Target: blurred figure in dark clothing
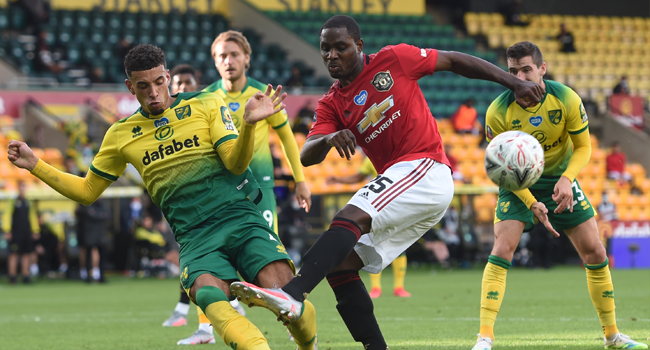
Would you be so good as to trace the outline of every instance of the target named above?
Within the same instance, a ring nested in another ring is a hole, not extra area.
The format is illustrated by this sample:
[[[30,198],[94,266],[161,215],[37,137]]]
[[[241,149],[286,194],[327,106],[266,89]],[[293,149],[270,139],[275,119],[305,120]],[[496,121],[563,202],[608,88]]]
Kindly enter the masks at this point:
[[[312,123],[315,111],[314,110],[313,102],[310,98],[302,108],[301,108],[296,117],[293,124],[292,130],[294,134],[299,133],[306,135],[308,134],[311,128]]]
[[[23,9],[26,15],[27,32],[35,35],[40,32],[43,25],[48,23],[51,11],[50,2],[43,0],[17,0],[8,2]]]
[[[533,267],[537,268],[542,267],[546,269],[553,267],[553,236],[545,227],[542,223],[537,223],[530,232],[530,240],[528,243],[528,248],[532,253]]]
[[[527,26],[529,23],[522,21],[522,11],[521,0],[515,0],[513,1],[508,1],[504,3],[500,6],[500,11],[503,15],[505,19],[505,24],[511,26]]]
[[[563,22],[560,27],[561,29],[560,34],[556,38],[562,46],[560,51],[566,53],[572,53],[576,51],[574,44],[574,38],[571,32],[566,29],[566,26]]]
[[[283,201],[278,201],[278,220],[279,236],[287,251],[296,265],[301,264],[301,258],[308,248],[308,239],[310,226],[306,219],[306,213],[301,207],[294,193],[290,192],[288,198]]]
[[[291,70],[291,76],[284,84],[285,87],[301,87],[304,85],[302,79],[301,73],[299,68],[294,66]]]
[[[52,231],[48,223],[46,214],[41,214],[38,215],[40,227],[40,238],[35,243],[35,249],[38,256],[38,262],[40,271],[47,273],[48,276],[53,276],[60,265],[59,253],[58,250],[59,240],[56,235]]]
[[[83,242],[85,246],[86,259],[85,263],[87,271],[93,274],[86,277],[86,281],[91,283],[93,279],[98,282],[105,282],[103,271],[103,267],[106,257],[105,246],[105,242],[107,231],[107,222],[110,216],[109,209],[103,200],[98,200],[89,206],[79,206],[76,211],[78,217],[79,233],[83,238]]]
[[[31,262],[32,253],[34,252],[34,240],[38,239],[38,227],[36,213],[35,209],[32,205],[26,198],[26,187],[24,182],[18,182],[18,196],[14,201],[9,203],[11,207],[8,209],[11,213],[11,226],[9,231],[4,235],[9,244],[10,253],[8,260],[8,268],[9,280],[12,285],[16,283],[17,268],[19,256],[21,261],[21,273],[24,283],[28,284],[31,283],[29,270]]]
[[[622,94],[629,95],[630,92],[628,83],[627,78],[626,76],[622,76],[618,84],[614,87],[613,92],[615,94]]]

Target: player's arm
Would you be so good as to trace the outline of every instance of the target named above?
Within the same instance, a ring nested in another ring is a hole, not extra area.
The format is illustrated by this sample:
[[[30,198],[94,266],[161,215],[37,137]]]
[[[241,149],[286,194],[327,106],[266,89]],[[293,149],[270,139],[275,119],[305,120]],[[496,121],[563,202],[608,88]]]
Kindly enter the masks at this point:
[[[272,119],[271,125],[280,138],[283,152],[291,168],[296,186],[295,191],[296,197],[301,206],[308,212],[311,206],[311,192],[306,183],[305,178],[300,160],[300,152],[294,135],[286,117],[285,113],[279,113],[270,118],[275,118],[280,119],[277,127]]]
[[[19,141],[12,140],[9,144],[8,153],[8,158],[16,167],[27,169],[35,176],[66,197],[84,205],[89,205],[99,198],[99,197],[112,182],[95,174],[90,172],[83,178],[60,171],[36,157],[26,143]]]
[[[500,84],[511,90],[515,93],[516,102],[521,106],[526,108],[538,104],[543,98],[545,91],[539,84],[519,79],[515,76],[508,73],[496,66],[480,58],[459,52],[438,50],[438,59],[435,67],[435,71],[450,71],[468,78],[486,80],[492,81]]]
[[[238,137],[232,134],[228,135],[219,139],[215,144],[218,153],[224,164],[228,170],[237,175],[242,174],[247,168],[252,158],[254,150],[254,141],[255,127],[257,122],[267,118],[274,114],[279,112],[285,108],[283,101],[288,94],[282,92],[282,86],[278,86],[275,93],[271,94],[272,90],[272,86],[268,85],[265,93],[258,92],[247,101],[243,118],[244,124]],[[214,120],[222,119],[211,116]]]

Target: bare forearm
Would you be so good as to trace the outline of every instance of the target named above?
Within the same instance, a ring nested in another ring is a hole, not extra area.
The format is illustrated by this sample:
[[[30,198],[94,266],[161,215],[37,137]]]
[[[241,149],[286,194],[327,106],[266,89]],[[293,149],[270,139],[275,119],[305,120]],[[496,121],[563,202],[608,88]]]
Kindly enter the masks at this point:
[[[357,173],[357,174],[347,176],[343,176],[339,177],[338,176],[334,177],[333,178],[335,182],[346,184],[355,184],[363,181],[367,177],[365,174],[361,173]]]
[[[302,163],[305,167],[320,163],[325,159],[332,146],[327,144],[325,135],[317,135],[309,138],[305,143],[301,152],[300,158]]]

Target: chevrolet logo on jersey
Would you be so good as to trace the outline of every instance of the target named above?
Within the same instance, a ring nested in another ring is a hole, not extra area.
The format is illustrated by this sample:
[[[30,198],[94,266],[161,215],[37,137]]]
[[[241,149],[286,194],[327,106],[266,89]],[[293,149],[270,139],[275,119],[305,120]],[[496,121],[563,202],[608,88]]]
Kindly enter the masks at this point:
[[[181,107],[174,110],[176,115],[179,120],[181,120],[191,116],[191,110],[190,105],[188,105]]]
[[[189,138],[181,142],[177,142],[176,140],[172,140],[171,144],[165,145],[159,143],[158,149],[154,151],[146,151],[142,161],[145,166],[150,164],[160,159],[165,159],[165,156],[170,156],[176,153],[181,151],[186,148],[199,147],[199,139],[197,135],[194,135],[193,138]]]
[[[394,83],[392,76],[390,74],[390,70],[385,72],[380,72],[376,73],[371,82],[378,92],[384,92],[389,91],[392,87]]]
[[[364,113],[365,117],[356,125],[360,134],[363,134],[371,125],[374,126],[378,125],[380,121],[386,117],[385,112],[393,106],[394,104],[393,96],[391,95],[379,104],[375,103],[368,109]]]

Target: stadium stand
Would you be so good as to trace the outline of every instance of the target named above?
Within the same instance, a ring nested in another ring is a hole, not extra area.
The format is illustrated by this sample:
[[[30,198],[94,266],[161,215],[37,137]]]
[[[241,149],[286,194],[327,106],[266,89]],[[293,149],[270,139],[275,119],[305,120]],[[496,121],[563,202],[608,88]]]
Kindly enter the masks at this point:
[[[650,62],[647,58],[650,54],[650,19],[637,17],[575,16],[553,15],[529,15],[530,26],[525,27],[505,26],[503,16],[499,13],[466,13],[465,22],[469,35],[485,35],[491,48],[505,48],[519,41],[528,40],[536,43],[544,54],[548,67],[548,72],[558,81],[574,88],[582,97],[596,102],[603,111],[607,97],[622,76],[627,76],[632,95],[638,95],[650,100]],[[559,42],[555,39],[563,22],[575,38],[576,53],[561,53]]]

